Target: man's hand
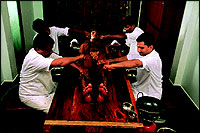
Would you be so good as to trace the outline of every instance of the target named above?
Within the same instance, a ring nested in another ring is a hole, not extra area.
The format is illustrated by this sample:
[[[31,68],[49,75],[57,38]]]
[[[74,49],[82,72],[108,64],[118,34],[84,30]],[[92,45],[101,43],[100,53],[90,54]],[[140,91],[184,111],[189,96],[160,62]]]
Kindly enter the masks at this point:
[[[112,65],[105,65],[104,64],[103,69],[108,69],[108,71],[110,71],[115,68],[112,67]]]
[[[104,39],[104,35],[100,35],[100,39]]]
[[[85,55],[84,54],[80,54],[82,55],[79,55],[79,59],[84,59]]]
[[[100,35],[100,39],[104,39],[110,36],[108,35]]]
[[[100,59],[102,60],[98,60],[97,65],[105,64],[109,64],[109,61],[104,59]]]

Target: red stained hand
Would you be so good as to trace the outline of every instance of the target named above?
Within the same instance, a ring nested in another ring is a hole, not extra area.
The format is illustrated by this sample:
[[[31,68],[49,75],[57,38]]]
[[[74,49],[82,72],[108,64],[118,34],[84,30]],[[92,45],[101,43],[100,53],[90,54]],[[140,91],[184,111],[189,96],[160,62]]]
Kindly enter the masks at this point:
[[[98,60],[97,65],[106,64],[106,60]]]
[[[85,55],[83,54],[82,53],[79,57],[81,58],[79,59],[84,59]]]
[[[111,65],[105,65],[104,64],[103,69],[108,69],[108,71],[111,71],[113,69]]]
[[[104,39],[105,36],[104,35],[100,35],[100,39]]]

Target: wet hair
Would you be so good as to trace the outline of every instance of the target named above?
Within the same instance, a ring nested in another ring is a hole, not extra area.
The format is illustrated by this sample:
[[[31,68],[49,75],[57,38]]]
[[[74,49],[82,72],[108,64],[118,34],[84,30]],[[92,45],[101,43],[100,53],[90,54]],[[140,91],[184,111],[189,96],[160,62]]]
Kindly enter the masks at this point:
[[[44,32],[49,26],[48,25],[44,20],[37,18],[37,19],[33,21],[32,28],[38,33]]]
[[[131,16],[127,16],[124,21],[124,25],[133,25],[133,23],[136,27],[137,26],[137,22],[138,23],[136,18],[135,18]]]
[[[145,32],[141,34],[136,40],[138,42],[144,42],[145,45],[149,46],[153,45],[154,47],[155,43],[154,36],[151,34],[147,32]]]
[[[39,49],[44,50],[49,46],[53,47],[54,41],[48,34],[49,33],[43,32],[38,34],[37,34],[33,41],[33,45],[34,49],[38,48]]]

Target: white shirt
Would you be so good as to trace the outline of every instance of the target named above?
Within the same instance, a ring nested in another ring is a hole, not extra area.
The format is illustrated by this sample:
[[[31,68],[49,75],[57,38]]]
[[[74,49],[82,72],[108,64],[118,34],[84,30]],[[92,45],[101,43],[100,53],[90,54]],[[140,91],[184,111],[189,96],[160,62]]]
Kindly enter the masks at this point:
[[[32,48],[33,49],[30,49],[24,60],[20,74],[20,80],[19,91],[19,95],[28,96],[47,96],[52,93],[55,92],[56,86],[53,81],[52,78],[49,68],[52,61],[57,58],[58,58],[62,57],[55,54],[53,52],[50,57],[46,58],[39,54]]]
[[[127,38],[126,40],[126,44],[129,48],[130,46],[129,54],[128,52],[127,59],[129,60],[134,59],[140,57],[141,57],[138,52],[137,49],[137,42],[136,40],[138,37],[139,36],[143,33],[144,33],[144,31],[138,27],[134,27],[136,28],[132,31],[134,32],[128,33],[126,33]]]
[[[160,58],[158,53],[154,50],[151,53],[138,59],[143,63],[143,67],[137,68],[137,77],[136,75],[137,82],[132,84],[133,91],[135,98],[136,100],[138,92],[142,92],[144,95],[145,96],[151,96],[156,98],[161,99],[162,91],[162,62]]]
[[[69,30],[69,28],[68,27],[64,28],[60,28],[53,26],[54,27],[49,27],[50,31],[50,32],[49,36],[54,40],[54,44],[52,49],[53,51],[54,52],[58,54],[59,54],[59,48],[58,41],[58,37],[61,36],[66,35],[64,36],[69,36],[68,32]],[[32,38],[34,39],[38,33]]]

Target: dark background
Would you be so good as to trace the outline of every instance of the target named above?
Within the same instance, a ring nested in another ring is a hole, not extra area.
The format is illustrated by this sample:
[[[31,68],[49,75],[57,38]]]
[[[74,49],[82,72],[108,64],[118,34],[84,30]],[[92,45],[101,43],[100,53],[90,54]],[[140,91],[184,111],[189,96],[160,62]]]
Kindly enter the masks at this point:
[[[44,11],[44,19],[49,22],[50,25],[60,27],[66,27],[75,28],[83,30],[90,31],[94,29],[98,30],[102,34],[118,34],[122,33],[123,26],[123,20],[127,15],[127,7],[132,8],[128,15],[132,16],[132,18],[136,19],[139,17],[140,1],[138,0],[129,2],[128,0],[100,0],[96,1],[92,0],[64,0],[66,1],[58,0],[52,1],[44,1],[43,5]],[[163,72],[164,78],[169,78],[169,76],[173,60],[175,50],[184,10],[186,1],[174,1],[170,0],[166,1],[149,1],[143,0],[142,2],[139,26],[141,28],[145,31],[153,34],[157,43],[156,44],[156,50],[160,55],[163,62]]]

